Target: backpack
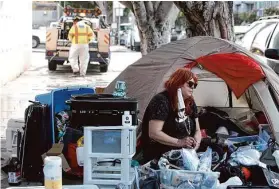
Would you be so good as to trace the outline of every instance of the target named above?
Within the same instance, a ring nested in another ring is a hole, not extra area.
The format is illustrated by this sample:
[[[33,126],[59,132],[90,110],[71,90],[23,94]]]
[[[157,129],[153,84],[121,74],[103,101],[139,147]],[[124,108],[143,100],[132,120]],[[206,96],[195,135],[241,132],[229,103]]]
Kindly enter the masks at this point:
[[[49,106],[47,105],[36,102],[34,102],[26,108],[25,113],[25,124],[23,129],[24,133],[21,141],[21,145],[19,154],[19,158],[21,163],[21,173],[22,177],[26,179],[26,181],[31,182],[43,182],[43,161],[42,156],[45,152],[51,148],[50,133],[51,135],[50,127]]]

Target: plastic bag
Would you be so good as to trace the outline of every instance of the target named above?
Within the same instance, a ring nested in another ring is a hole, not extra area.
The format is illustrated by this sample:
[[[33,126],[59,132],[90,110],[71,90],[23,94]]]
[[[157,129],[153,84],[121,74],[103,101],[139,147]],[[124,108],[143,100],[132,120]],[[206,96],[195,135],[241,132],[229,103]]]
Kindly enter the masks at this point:
[[[202,171],[206,172],[211,171],[212,159],[212,150],[209,146],[206,151],[201,155],[200,159],[200,163],[198,167],[198,171]]]
[[[206,174],[204,178],[202,183],[201,184],[201,189],[212,189],[217,187],[217,183],[218,177],[216,175],[212,174]]]
[[[172,175],[171,186],[178,187],[178,186],[183,184],[184,183],[189,183],[193,186],[199,188],[201,184],[202,180],[204,176],[204,173],[193,172],[177,170],[172,170]]]
[[[161,173],[160,174],[160,179],[161,183],[167,186],[170,186],[171,185],[172,171],[169,169],[167,167],[169,163],[169,161],[165,158],[161,157],[159,161],[158,160],[158,165],[160,169]]]
[[[233,162],[243,165],[248,166],[258,165],[259,164],[259,160],[261,155],[260,152],[254,149],[248,149],[246,150],[242,150],[234,152],[231,156]]]
[[[222,183],[216,188],[219,189],[227,189],[228,186],[232,185],[236,186],[237,185],[241,186],[243,183],[239,177],[235,176],[230,178],[224,183]]]
[[[182,151],[182,155],[184,168],[185,170],[196,171],[197,171],[199,163],[200,163],[200,161],[196,152],[194,149],[184,149],[183,147]]]
[[[267,169],[263,169],[264,174],[269,185],[269,186],[273,186],[274,187],[279,188],[279,174],[274,172]]]
[[[275,159],[278,169],[279,167],[279,150],[275,150],[273,154],[272,155]]]

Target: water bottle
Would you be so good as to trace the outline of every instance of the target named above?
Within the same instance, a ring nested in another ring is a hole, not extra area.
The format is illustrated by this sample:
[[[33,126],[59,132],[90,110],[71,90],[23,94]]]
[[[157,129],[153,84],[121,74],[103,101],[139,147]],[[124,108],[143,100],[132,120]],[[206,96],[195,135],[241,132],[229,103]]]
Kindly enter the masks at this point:
[[[113,96],[120,97],[126,97],[126,83],[123,81],[117,81],[115,85],[115,89],[113,93]]]

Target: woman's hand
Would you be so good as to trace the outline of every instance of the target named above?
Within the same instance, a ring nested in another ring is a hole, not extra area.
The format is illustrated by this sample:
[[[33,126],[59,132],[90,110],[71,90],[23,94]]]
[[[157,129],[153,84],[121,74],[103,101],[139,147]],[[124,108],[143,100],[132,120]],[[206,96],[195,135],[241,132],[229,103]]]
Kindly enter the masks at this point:
[[[178,139],[177,144],[178,147],[193,148],[196,146],[196,142],[194,138],[192,137],[186,137],[182,139]]]

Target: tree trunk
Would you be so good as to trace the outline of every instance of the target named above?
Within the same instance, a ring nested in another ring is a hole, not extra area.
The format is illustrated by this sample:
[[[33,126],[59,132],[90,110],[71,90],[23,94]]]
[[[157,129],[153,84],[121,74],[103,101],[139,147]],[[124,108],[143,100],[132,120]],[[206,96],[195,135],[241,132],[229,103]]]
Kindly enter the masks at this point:
[[[142,55],[145,55],[159,47],[164,44],[170,42],[170,31],[171,21],[174,22],[173,15],[177,16],[178,10],[175,5],[171,2],[163,1],[122,1],[121,3],[131,10],[133,12],[136,19],[136,23],[138,27],[141,41],[141,49]]]
[[[234,41],[234,33],[233,28],[234,24],[233,17],[233,2],[231,1],[174,1],[175,5],[183,12],[186,18],[186,33],[187,37],[200,36],[211,36]]]

